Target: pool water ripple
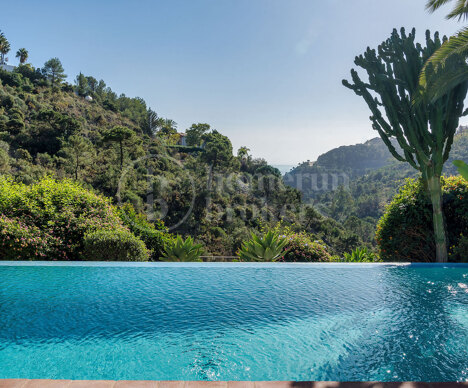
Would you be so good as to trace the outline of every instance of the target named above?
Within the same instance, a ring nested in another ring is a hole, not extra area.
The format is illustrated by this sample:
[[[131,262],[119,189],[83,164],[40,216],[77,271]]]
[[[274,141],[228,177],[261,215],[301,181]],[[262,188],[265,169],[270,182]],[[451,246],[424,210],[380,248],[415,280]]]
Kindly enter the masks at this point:
[[[310,266],[206,266],[163,266],[148,267],[48,266],[0,266],[0,378],[19,378],[169,380],[374,380],[465,381],[468,377],[468,293],[466,289],[468,267],[392,267],[382,266],[356,267]]]

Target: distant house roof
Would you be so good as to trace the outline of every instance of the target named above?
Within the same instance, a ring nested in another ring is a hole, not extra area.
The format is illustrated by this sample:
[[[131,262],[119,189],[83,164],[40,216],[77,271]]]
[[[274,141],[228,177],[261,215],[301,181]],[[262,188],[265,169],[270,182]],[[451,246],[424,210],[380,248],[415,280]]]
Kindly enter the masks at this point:
[[[15,68],[15,66],[13,66],[5,64],[0,64],[0,68],[3,70],[10,72],[13,72]]]

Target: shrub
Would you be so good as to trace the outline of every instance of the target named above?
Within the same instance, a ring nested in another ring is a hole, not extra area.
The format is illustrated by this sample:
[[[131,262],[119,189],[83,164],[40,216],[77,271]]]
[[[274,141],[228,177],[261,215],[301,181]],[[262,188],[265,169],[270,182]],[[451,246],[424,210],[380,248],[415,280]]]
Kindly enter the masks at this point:
[[[284,253],[282,257],[277,261],[292,262],[323,262],[334,261],[335,257],[332,256],[330,247],[322,241],[305,232],[295,232],[293,229],[301,228],[296,225],[289,226],[282,223],[283,222],[279,222],[269,230],[273,231],[276,234],[287,240]],[[265,230],[264,225],[261,230]]]
[[[286,247],[286,252],[280,261],[291,262],[327,262],[332,261],[332,257],[328,251],[326,245],[319,241],[313,241],[306,233],[293,233],[295,234],[284,235],[287,241]]]
[[[162,221],[158,220],[154,223],[150,223],[146,218],[144,214],[137,213],[131,204],[126,204],[118,208],[118,214],[122,221],[134,235],[139,237],[150,251],[150,260],[154,261],[158,261],[164,254],[166,247],[171,244],[174,238],[172,234],[170,234]]]
[[[2,260],[44,260],[48,257],[60,258],[59,253],[56,248],[60,246],[60,241],[56,238],[52,236],[46,231],[44,231],[33,225],[29,226],[15,219],[9,218],[0,214],[0,256]]]
[[[140,239],[127,230],[100,230],[86,235],[84,239],[84,259],[91,261],[146,261],[149,257],[149,253],[144,244]]]
[[[275,261],[284,255],[284,249],[288,241],[283,237],[281,237],[272,231],[270,231],[260,237],[252,233],[250,240],[244,243],[237,253],[240,259],[244,261]]]
[[[162,259],[165,261],[184,262],[201,261],[200,257],[203,252],[202,245],[200,244],[194,244],[192,237],[187,237],[185,241],[179,234],[176,239],[170,244],[166,248]]]
[[[45,178],[30,186],[14,182],[11,178],[0,177],[0,213],[4,218],[0,237],[3,241],[9,236],[16,243],[15,247],[9,245],[9,254],[11,259],[12,252],[16,252],[17,257],[24,257],[28,259],[36,259],[37,255],[27,256],[31,246],[16,238],[18,225],[28,229],[31,234],[23,236],[26,240],[30,238],[44,238],[48,246],[47,250],[39,250],[45,255],[38,255],[43,258],[65,260],[82,260],[84,234],[100,230],[124,230],[125,228],[109,200],[86,190],[70,180],[58,181],[49,178]],[[2,249],[7,249],[5,245]]]
[[[435,242],[433,233],[432,208],[431,201],[421,180],[415,180],[409,179],[389,205],[384,215],[380,220],[377,227],[376,238],[380,252],[380,256],[383,261],[415,261],[430,262],[435,260]],[[443,208],[446,222],[450,260],[454,261],[466,259],[468,252],[460,252],[458,245],[463,243],[461,236],[468,236],[468,182],[460,177],[442,178]]]

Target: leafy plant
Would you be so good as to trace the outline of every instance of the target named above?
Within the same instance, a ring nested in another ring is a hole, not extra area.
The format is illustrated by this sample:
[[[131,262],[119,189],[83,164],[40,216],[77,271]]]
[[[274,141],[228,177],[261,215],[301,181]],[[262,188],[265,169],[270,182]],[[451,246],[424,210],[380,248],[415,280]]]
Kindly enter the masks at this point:
[[[460,160],[456,160],[452,163],[458,168],[458,170],[460,174],[464,179],[468,181],[468,165],[464,162]]]
[[[284,249],[288,242],[286,238],[279,236],[272,231],[268,231],[263,237],[259,237],[253,233],[250,240],[244,243],[238,252],[238,255],[241,260],[248,261],[276,261],[285,253]]]
[[[461,84],[465,84],[468,79],[468,67],[465,60],[468,56],[468,27],[464,28],[444,42],[427,61],[420,75],[420,84],[421,88],[424,92],[424,97],[434,101],[452,90]],[[445,18],[450,19],[466,20],[468,13],[468,8],[465,0],[455,0],[453,9]],[[426,6],[430,12],[434,12],[452,0],[428,0]]]
[[[166,247],[162,259],[163,261],[180,262],[190,262],[201,261],[200,257],[203,252],[202,244],[194,244],[193,238],[188,237],[184,240],[179,234],[176,239],[170,244]]]
[[[361,248],[357,248],[353,251],[350,253],[345,253],[344,256],[344,261],[349,262],[374,262],[378,261],[378,256],[374,253],[369,251],[367,247],[363,247]]]
[[[134,208],[130,203],[127,203],[117,209],[118,214],[125,226],[127,226],[131,232],[142,240],[150,251],[150,261],[158,261],[164,254],[166,247],[172,243],[174,236],[170,234],[162,221],[156,219],[156,222],[152,223],[147,220],[144,214],[137,213]]]
[[[2,214],[0,217],[0,258],[3,260],[44,260],[51,259],[56,260],[60,258],[58,249],[61,243],[60,239],[53,236],[47,230],[43,230],[33,225],[28,225],[14,218],[8,218]]]
[[[59,181],[49,178],[45,178],[32,185],[27,185],[15,182],[10,178],[0,177],[0,213],[3,217],[0,238],[4,242],[3,246],[11,260],[13,251],[17,257],[24,257],[30,252],[29,260],[40,258],[59,260],[78,260],[82,259],[84,236],[94,231],[105,230],[113,231],[126,230],[109,200],[93,193],[83,188],[77,183],[67,180]],[[40,242],[46,240],[46,246]],[[2,254],[1,259],[6,258]]]
[[[127,230],[100,230],[86,235],[84,239],[84,256],[85,260],[94,261],[148,261],[149,253],[144,244],[140,239]]]
[[[328,262],[332,260],[332,258],[325,243],[318,241],[314,241],[304,233],[297,233],[287,237],[286,251],[282,259],[286,262]]]

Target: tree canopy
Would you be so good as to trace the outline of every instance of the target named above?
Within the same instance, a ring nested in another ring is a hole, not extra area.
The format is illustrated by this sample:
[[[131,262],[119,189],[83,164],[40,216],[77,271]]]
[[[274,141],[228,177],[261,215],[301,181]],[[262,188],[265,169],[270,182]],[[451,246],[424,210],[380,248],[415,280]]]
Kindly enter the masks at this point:
[[[66,78],[66,74],[64,73],[64,69],[60,60],[56,57],[50,59],[46,61],[42,69],[42,72],[45,76],[50,82],[53,87],[62,82]]]

